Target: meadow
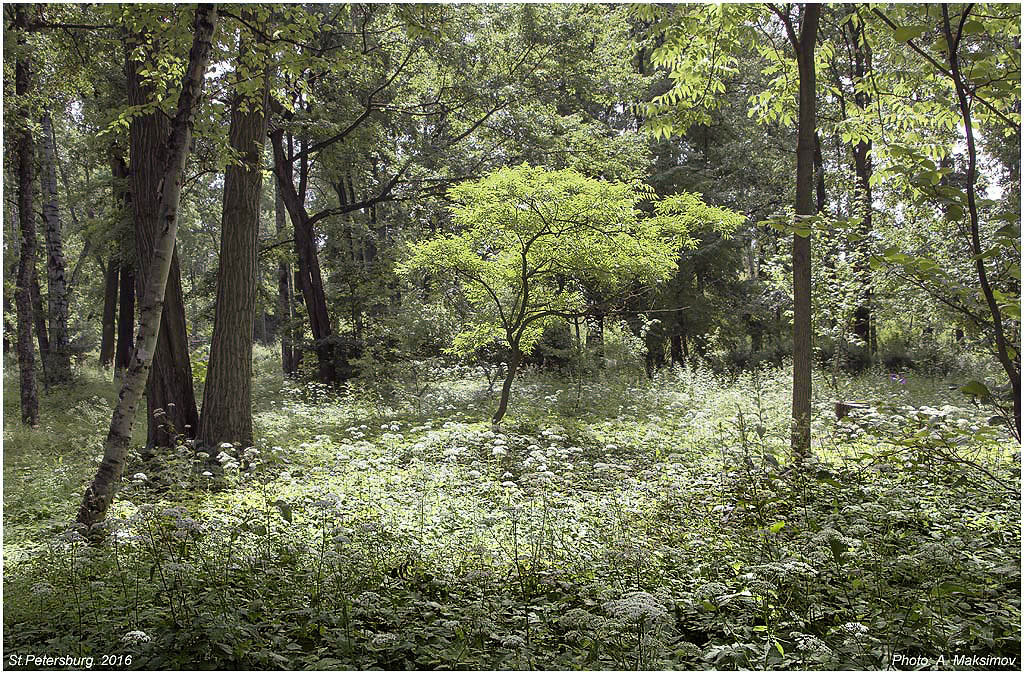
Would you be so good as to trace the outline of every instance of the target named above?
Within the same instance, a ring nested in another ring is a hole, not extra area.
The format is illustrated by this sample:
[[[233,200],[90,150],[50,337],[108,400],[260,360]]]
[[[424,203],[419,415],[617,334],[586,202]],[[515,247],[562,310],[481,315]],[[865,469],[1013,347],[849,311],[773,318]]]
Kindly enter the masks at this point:
[[[517,385],[507,421],[495,429],[488,420],[495,396],[479,370],[423,362],[415,385],[372,380],[345,393],[282,379],[273,350],[256,348],[255,443],[199,453],[188,443],[144,455],[135,449],[100,545],[90,545],[72,523],[87,478],[95,468],[116,390],[105,372],[84,369],[74,387],[44,395],[41,429],[17,426],[16,380],[6,367],[4,406],[4,653],[106,658],[118,668],[519,669],[870,669],[925,664],[928,668],[985,669],[1020,654],[1020,450],[1016,443],[959,393],[953,378],[915,374],[898,378],[876,369],[854,377],[815,372],[814,459],[797,467],[788,458],[789,369],[767,367],[731,374],[698,368],[666,370],[647,380],[641,370],[615,368],[577,378],[530,370]],[[863,401],[870,406],[837,421],[835,399]]]

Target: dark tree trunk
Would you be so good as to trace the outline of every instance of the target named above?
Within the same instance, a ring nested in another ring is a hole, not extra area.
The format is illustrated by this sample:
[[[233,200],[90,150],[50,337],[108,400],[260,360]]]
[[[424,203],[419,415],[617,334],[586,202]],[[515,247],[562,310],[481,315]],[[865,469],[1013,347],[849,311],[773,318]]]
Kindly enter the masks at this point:
[[[799,461],[810,454],[812,328],[811,319],[811,237],[794,234],[792,256],[794,292],[792,422],[791,447],[795,460]],[[818,24],[821,8],[819,4],[802,4],[799,37],[787,17],[787,30],[797,58],[799,77],[799,104],[795,211],[798,217],[815,215],[815,205],[813,201],[816,115],[816,100],[814,55]]]
[[[857,338],[864,343],[869,354],[876,352],[871,337],[871,317],[872,281],[869,261],[872,226],[872,192],[870,182],[873,170],[871,154],[873,145],[869,139],[858,143],[853,149],[853,155],[855,168],[856,212],[862,219],[858,233],[861,237],[861,252],[855,268],[855,274],[862,284],[860,300],[855,310],[852,329]],[[861,82],[870,74],[872,67],[872,53],[861,22],[849,21],[848,25],[853,46],[855,85]],[[854,96],[857,107],[863,112],[871,105],[871,98],[866,88],[856,86]]]
[[[169,276],[163,301],[162,319],[147,386],[147,445],[152,446],[172,446],[178,433],[193,437],[198,425],[198,411],[194,394],[178,259],[175,247],[172,257]],[[154,242],[160,233],[158,215],[160,203],[160,182],[164,177],[170,128],[167,116],[159,111],[131,118],[130,126],[130,174],[137,254],[136,294],[141,298],[145,296],[144,284],[148,278],[154,250]],[[150,87],[144,84],[138,71],[144,64],[133,59],[129,50],[126,66],[129,105],[144,105],[150,103],[153,93]],[[140,37],[137,42],[145,44],[146,40]]]
[[[122,240],[118,242],[118,253],[111,257],[111,266],[117,269],[119,288],[119,306],[116,321],[116,347],[113,358],[115,380],[119,379],[129,366],[132,345],[134,341],[135,319],[135,305],[136,285],[133,260],[136,256],[133,243]],[[128,232],[132,231],[132,218],[133,214],[131,192],[129,188],[129,170],[123,156],[116,146],[112,145],[110,149],[111,174],[113,179],[114,208],[121,213],[123,231]]]
[[[294,228],[300,286],[313,337],[318,358],[318,378],[325,383],[334,383],[338,381],[332,348],[329,339],[333,334],[324,291],[321,269],[319,264],[313,225],[293,181],[293,166],[291,160],[284,154],[283,130],[277,130],[270,135],[274,153],[274,171],[280,191]]]
[[[238,442],[248,446],[252,441],[251,380],[254,312],[256,301],[256,248],[258,238],[262,176],[260,163],[266,130],[265,101],[247,100],[237,91],[232,104],[229,138],[231,147],[240,160],[228,166],[225,175],[215,318],[198,437],[203,445],[211,447],[221,442]],[[239,60],[245,61],[251,54],[251,46],[244,36],[241,42]]]
[[[34,327],[43,369],[44,388],[48,386],[49,378],[46,374],[49,370],[51,353],[41,290],[38,279],[38,273],[33,265],[31,283],[31,297]]]
[[[111,256],[104,271],[104,302],[102,320],[100,356],[100,363],[102,367],[109,367],[113,364],[115,349],[115,328],[117,309],[119,274],[119,265],[115,257]]]
[[[278,265],[278,293],[277,324],[281,339],[282,370],[286,376],[296,375],[298,363],[296,359],[297,344],[294,335],[295,330],[294,319],[292,277],[292,271],[286,261],[282,259]],[[280,189],[275,180],[275,219],[276,231],[279,238],[283,237],[286,224],[286,212]]]
[[[32,333],[34,318],[32,290],[36,253],[36,235],[33,206],[34,141],[24,113],[21,115],[15,147],[18,177],[18,210],[21,241],[15,295],[18,329],[17,345],[20,383],[20,402],[22,422],[34,427],[38,425],[38,393],[35,375],[35,361]],[[15,5],[15,25],[18,30],[16,41],[21,49],[15,64],[15,92],[19,103],[26,102],[31,86],[30,64],[26,41],[29,5]]]
[[[136,289],[134,269],[130,262],[122,262],[120,269],[119,308],[117,323],[117,341],[114,362],[115,379],[120,378],[127,369],[130,363],[132,346],[134,342],[135,324],[135,293]]]
[[[505,415],[507,411],[512,385],[522,358],[522,354],[519,347],[518,343],[513,342],[507,372],[503,384],[500,396],[498,407],[492,419],[493,424],[499,424]]]
[[[50,113],[46,112],[42,119],[42,141],[40,185],[42,189],[47,267],[47,308],[50,349],[49,366],[46,373],[50,385],[65,384],[71,381],[70,341],[68,331],[68,290],[66,280],[66,261],[63,250],[62,234],[58,208],[55,145]]]
[[[588,350],[592,352],[597,361],[598,368],[604,366],[604,314],[591,313],[586,316],[587,332],[586,345]]]
[[[670,350],[671,361],[673,365],[677,365],[681,367],[685,367],[682,344],[682,337],[678,334],[671,335]]]
[[[165,147],[165,164],[158,210],[159,235],[153,240],[152,255],[140,319],[140,328],[130,367],[125,374],[104,445],[104,454],[96,475],[86,490],[77,517],[79,523],[90,526],[102,521],[120,482],[129,448],[136,411],[148,377],[148,370],[157,346],[157,336],[161,331],[161,304],[170,272],[178,223],[178,213],[185,163],[191,140],[192,128],[211,48],[217,10],[212,5],[199,5],[196,10],[193,31],[194,38],[181,88],[177,109]]]

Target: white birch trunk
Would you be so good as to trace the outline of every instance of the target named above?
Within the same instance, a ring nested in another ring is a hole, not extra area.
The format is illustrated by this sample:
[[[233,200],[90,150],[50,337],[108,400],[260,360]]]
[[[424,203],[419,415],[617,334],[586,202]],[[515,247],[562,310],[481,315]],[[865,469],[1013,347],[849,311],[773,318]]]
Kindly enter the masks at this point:
[[[162,309],[178,225],[178,210],[185,164],[209,55],[217,17],[216,5],[201,4],[197,7],[193,30],[194,38],[178,104],[167,145],[168,155],[159,207],[159,235],[155,242],[145,293],[141,303],[140,326],[135,348],[125,375],[104,446],[104,456],[95,477],[85,493],[78,515],[78,522],[90,526],[103,520],[121,478],[138,405],[144,391],[159,333]]]

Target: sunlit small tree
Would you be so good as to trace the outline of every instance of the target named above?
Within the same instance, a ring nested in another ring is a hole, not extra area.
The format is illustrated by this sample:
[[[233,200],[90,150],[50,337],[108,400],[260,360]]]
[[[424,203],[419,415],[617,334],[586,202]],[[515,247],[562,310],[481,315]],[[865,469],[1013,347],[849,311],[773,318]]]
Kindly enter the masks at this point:
[[[511,387],[523,356],[531,352],[549,322],[584,315],[585,305],[582,288],[599,289],[606,298],[664,281],[675,268],[681,247],[694,245],[688,233],[699,224],[730,231],[743,221],[743,215],[706,205],[698,195],[683,193],[658,200],[649,187],[589,178],[571,170],[553,171],[525,165],[500,169],[479,180],[462,183],[450,191],[455,233],[441,235],[415,245],[404,269],[408,272],[428,273],[458,286],[475,311],[464,329],[455,337],[454,351],[464,353],[496,341],[508,347],[511,356],[493,423],[498,423],[506,413]],[[653,202],[653,213],[647,215],[637,207],[643,201]]]

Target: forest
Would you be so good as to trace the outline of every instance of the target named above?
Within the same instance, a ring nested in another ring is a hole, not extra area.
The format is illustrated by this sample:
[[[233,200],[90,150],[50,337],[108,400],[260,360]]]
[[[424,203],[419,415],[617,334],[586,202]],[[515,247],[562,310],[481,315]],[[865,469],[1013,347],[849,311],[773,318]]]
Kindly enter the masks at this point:
[[[3,666],[8,669],[905,670],[1021,669],[1021,4],[990,4],[73,4],[3,3]]]

